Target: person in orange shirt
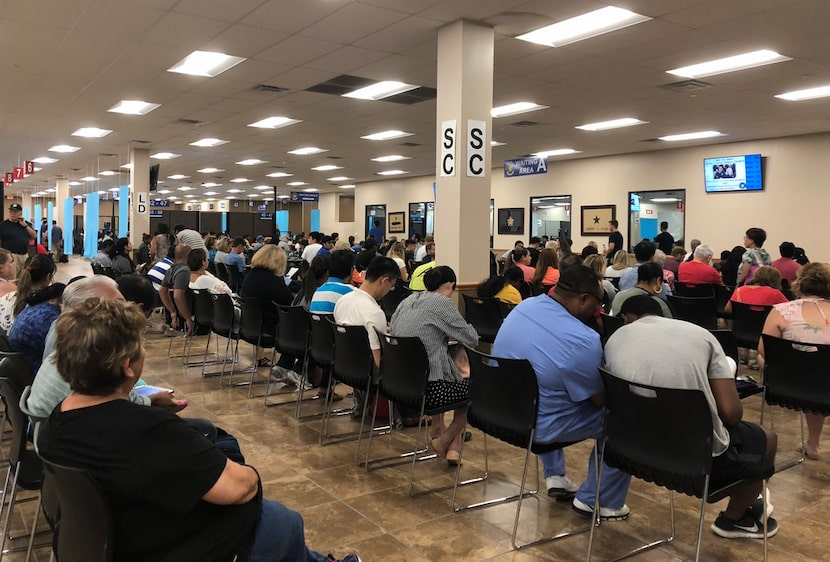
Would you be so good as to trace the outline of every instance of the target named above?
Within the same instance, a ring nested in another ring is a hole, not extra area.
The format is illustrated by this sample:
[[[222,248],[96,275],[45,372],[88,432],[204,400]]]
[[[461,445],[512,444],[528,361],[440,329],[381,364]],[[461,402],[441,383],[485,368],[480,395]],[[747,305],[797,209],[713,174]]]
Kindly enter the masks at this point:
[[[513,257],[514,266],[518,267],[523,272],[525,281],[529,284],[532,284],[536,270],[530,265],[531,261],[531,257],[528,249],[524,248],[519,250],[514,250]]]
[[[558,267],[559,267],[558,252],[551,248],[541,249],[532,281],[533,287],[541,287],[547,290],[554,286],[558,283],[560,275]]]

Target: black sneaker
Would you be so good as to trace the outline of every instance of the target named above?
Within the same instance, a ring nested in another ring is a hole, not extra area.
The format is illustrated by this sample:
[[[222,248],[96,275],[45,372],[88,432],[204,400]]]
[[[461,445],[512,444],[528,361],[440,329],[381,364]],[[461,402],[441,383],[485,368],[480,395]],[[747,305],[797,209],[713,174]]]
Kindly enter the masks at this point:
[[[719,536],[726,538],[751,538],[762,539],[764,531],[763,523],[752,516],[748,509],[741,521],[733,521],[728,519],[722,511],[712,525],[711,530]],[[778,525],[776,520],[771,517],[767,517],[767,537],[773,537],[778,531]]]

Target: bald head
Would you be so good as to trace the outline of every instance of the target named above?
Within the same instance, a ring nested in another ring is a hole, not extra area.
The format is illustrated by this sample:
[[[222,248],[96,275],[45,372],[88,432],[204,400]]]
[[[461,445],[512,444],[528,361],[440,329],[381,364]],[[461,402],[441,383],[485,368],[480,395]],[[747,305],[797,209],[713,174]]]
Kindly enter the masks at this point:
[[[175,249],[174,257],[174,261],[178,263],[186,263],[188,254],[191,250],[190,246],[186,244],[178,244]]]
[[[108,300],[123,300],[117,284],[112,278],[104,275],[94,275],[71,283],[66,288],[63,293],[62,300],[63,307],[67,308],[93,297],[98,297]]]

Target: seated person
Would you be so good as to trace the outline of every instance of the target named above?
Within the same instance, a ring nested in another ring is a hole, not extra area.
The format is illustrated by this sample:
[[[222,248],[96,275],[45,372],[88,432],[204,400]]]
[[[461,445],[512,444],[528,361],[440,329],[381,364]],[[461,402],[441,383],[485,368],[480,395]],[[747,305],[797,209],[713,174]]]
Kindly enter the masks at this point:
[[[525,282],[529,285],[533,285],[533,281],[536,271],[536,269],[530,265],[532,258],[530,252],[526,247],[520,250],[514,250],[513,257],[514,266],[519,268],[523,273]]]
[[[312,296],[309,307],[311,313],[333,315],[336,303],[344,295],[356,290],[354,286],[350,284],[354,262],[355,254],[350,250],[335,250],[331,255],[329,262],[328,278],[322,285],[315,290]]]
[[[762,489],[762,479],[770,477],[774,471],[774,459],[777,447],[777,437],[775,433],[757,425],[742,421],[742,407],[734,381],[734,370],[727,361],[720,344],[707,330],[688,322],[677,322],[661,317],[660,307],[654,299],[646,296],[635,296],[626,300],[620,312],[625,324],[610,337],[605,347],[606,367],[614,375],[624,380],[665,388],[695,389],[703,391],[710,407],[713,429],[713,456],[711,472],[711,490],[743,478],[751,481],[733,492],[727,505],[712,525],[712,531],[723,538],[763,538],[763,509],[759,494]],[[773,536],[779,531],[775,518],[767,517],[768,535]],[[670,365],[666,362],[667,354],[673,358]],[[767,504],[767,515],[771,514],[771,506]]]
[[[505,319],[498,332],[493,348],[493,356],[529,360],[537,377],[539,393],[535,442],[541,444],[601,438],[604,400],[604,388],[598,369],[603,358],[599,334],[585,323],[592,321],[602,299],[602,288],[599,276],[583,264],[562,268],[559,282],[550,296],[541,295],[522,301]],[[544,474],[549,496],[573,500],[572,508],[581,515],[591,518],[597,489],[594,452],[588,464],[588,477],[579,488],[565,475],[564,452],[560,449],[539,455],[544,467]],[[630,477],[622,471],[603,466],[600,517],[605,520],[627,519],[630,509],[625,503]]]
[[[787,302],[789,300],[781,291],[781,275],[778,270],[770,266],[761,266],[756,270],[752,280],[745,285],[737,287],[725,307],[726,313],[732,313],[731,303],[736,302],[750,305],[769,306]]]
[[[142,373],[145,357],[142,341],[145,318],[137,305],[92,298],[73,306],[61,316],[57,324],[56,362],[59,370],[69,382],[72,391],[44,422],[39,437],[39,451],[46,459],[59,464],[85,469],[100,485],[112,508],[115,560],[233,560],[307,560],[323,562],[330,559],[305,547],[300,515],[273,501],[263,500],[258,474],[253,468],[233,462],[174,414],[155,408],[142,408],[128,401],[129,393]],[[354,554],[346,560],[360,560]]]
[[[246,265],[244,255],[243,255],[246,245],[244,238],[238,237],[231,242],[230,251],[225,259],[225,263],[228,268],[235,267],[239,273],[244,273],[246,269]]]
[[[37,373],[42,363],[47,335],[52,324],[61,312],[61,298],[65,285],[61,283],[55,283],[30,295],[27,300],[27,305],[17,317],[8,335],[8,340],[11,348],[20,353],[22,358],[30,368],[32,373]]]
[[[127,275],[136,273],[136,265],[130,256],[133,249],[131,242],[129,238],[123,237],[118,239],[115,245],[114,253],[112,259],[112,266],[117,275]]]
[[[677,281],[688,284],[695,285],[724,285],[720,272],[713,267],[712,263],[714,252],[711,247],[705,244],[701,244],[695,249],[693,261],[687,261],[680,264],[678,270]]]
[[[105,240],[100,244],[98,253],[91,259],[91,264],[106,268],[113,268],[112,258],[115,251],[115,244],[110,238],[109,240]]]
[[[17,290],[5,294],[0,299],[0,328],[5,334],[9,334],[16,318],[27,305],[27,301],[34,293],[43,291],[52,284],[56,270],[56,266],[51,258],[36,255],[27,259],[24,266],[20,271],[17,278]]]
[[[659,301],[664,317],[669,318],[673,317],[669,308],[665,301],[657,297],[664,291],[663,278],[663,271],[657,263],[653,262],[648,262],[639,266],[635,272],[637,276],[637,284],[633,287],[619,291],[615,297],[612,305],[611,314],[617,316],[623,304],[630,297],[641,295],[651,295],[655,300]]]
[[[412,291],[425,291],[424,277],[427,272],[435,267],[436,267],[435,254],[426,254],[423,263],[414,269],[409,281],[409,289]]]
[[[191,249],[187,256],[187,264],[190,271],[189,285],[189,289],[205,290],[213,294],[222,294],[233,295],[233,292],[227,284],[207,271],[208,261],[206,250],[198,249]]]
[[[535,288],[544,288],[546,292],[558,282],[560,274],[559,269],[558,251],[550,248],[546,248],[539,251],[539,255],[531,285]]]
[[[518,267],[508,267],[505,271],[503,276],[494,276],[487,280],[481,283],[477,289],[477,296],[481,298],[495,298],[508,305],[516,305],[522,302],[523,297],[521,291],[528,286],[524,280],[524,274]]]
[[[449,341],[453,340],[464,346],[474,348],[478,343],[478,335],[474,327],[465,321],[451,298],[457,281],[454,271],[449,266],[438,266],[425,275],[426,292],[412,294],[399,304],[391,319],[391,332],[393,336],[414,337],[420,338],[427,352],[429,361],[429,379],[426,390],[426,407],[431,408],[467,401],[469,397],[469,366],[464,348],[456,345],[452,351],[448,350]],[[444,426],[443,415],[433,416],[430,429],[431,443],[434,450],[451,464],[457,464],[466,418],[467,407],[455,409],[453,420],[448,427]]]

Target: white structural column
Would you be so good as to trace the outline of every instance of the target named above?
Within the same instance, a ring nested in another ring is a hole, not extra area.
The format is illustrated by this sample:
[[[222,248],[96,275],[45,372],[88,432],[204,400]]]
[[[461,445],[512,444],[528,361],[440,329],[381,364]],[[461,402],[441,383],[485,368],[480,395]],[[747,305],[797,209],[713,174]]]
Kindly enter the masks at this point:
[[[150,178],[149,171],[150,165],[149,150],[130,148],[130,161],[132,165],[130,175],[130,197],[131,195],[129,218],[130,216],[129,233],[133,247],[137,250],[142,241],[142,233],[150,233],[150,205],[149,186]]]
[[[491,175],[491,112],[493,93],[493,67],[494,35],[493,28],[461,19],[440,29],[438,35],[437,115],[435,231],[437,263],[453,267],[460,283],[476,282],[489,276],[489,210]]]
[[[65,231],[73,225],[64,224],[64,200],[70,197],[69,178],[58,178],[56,184],[54,219]]]

